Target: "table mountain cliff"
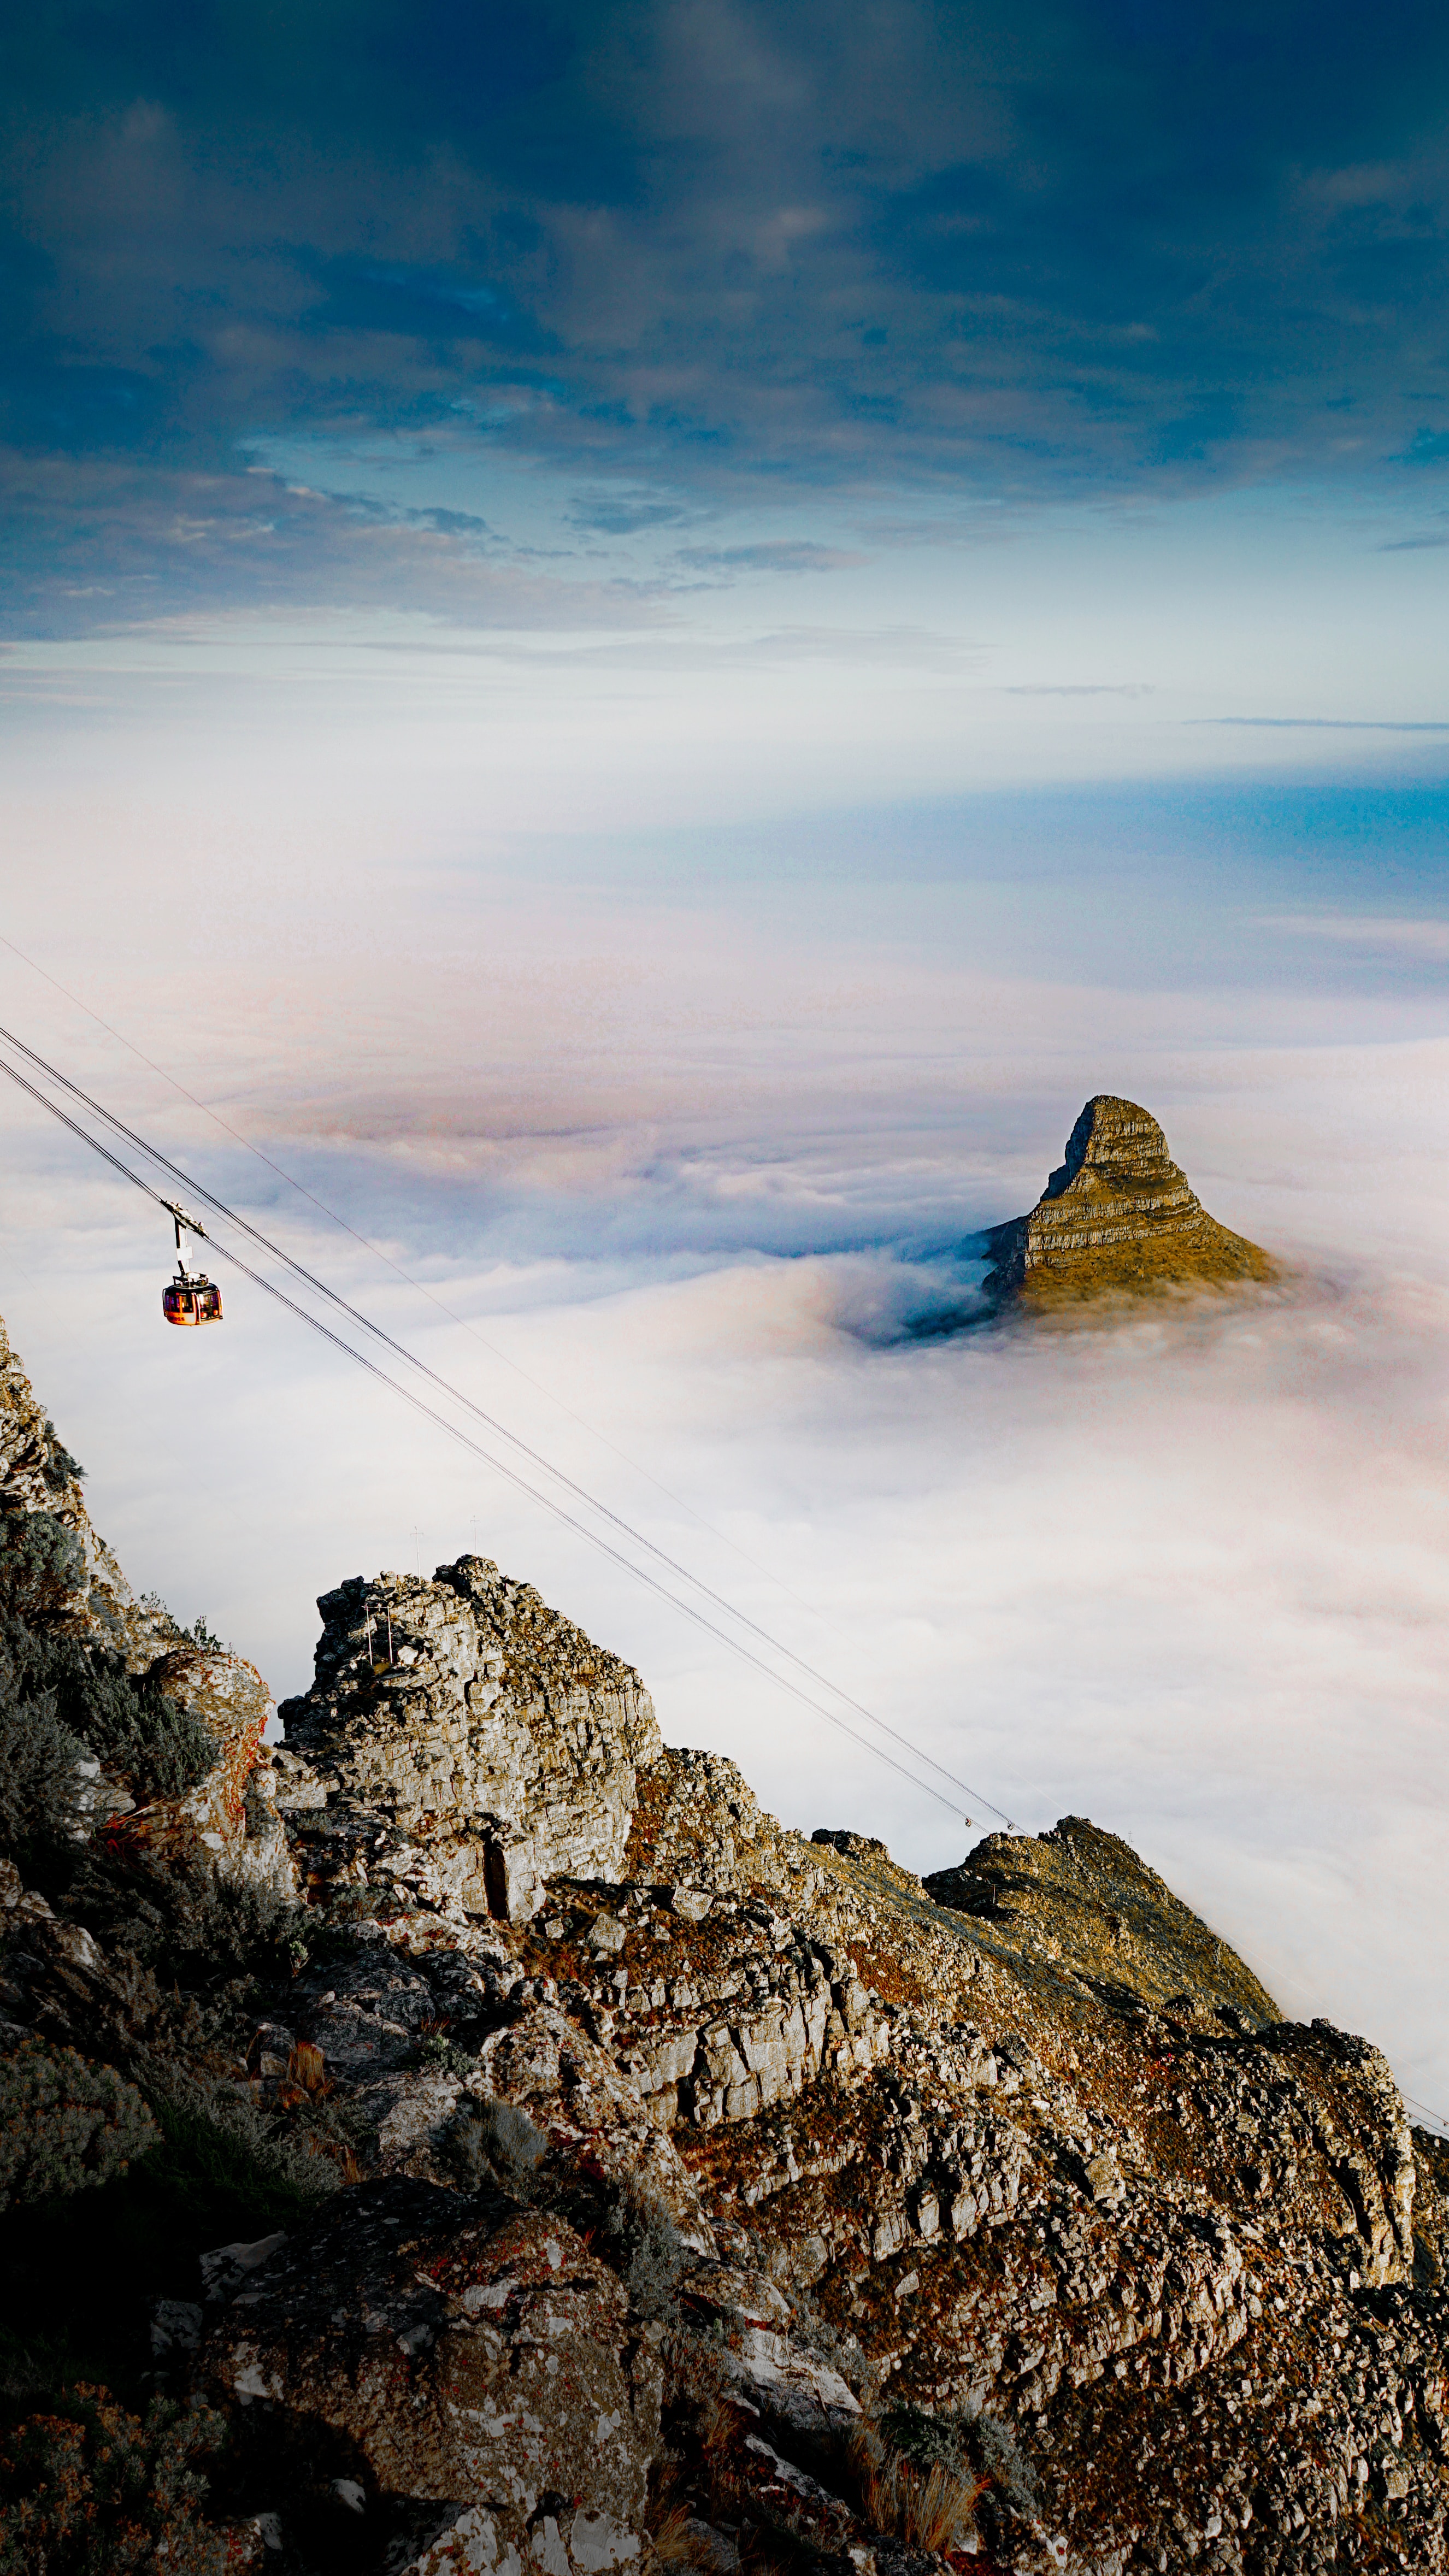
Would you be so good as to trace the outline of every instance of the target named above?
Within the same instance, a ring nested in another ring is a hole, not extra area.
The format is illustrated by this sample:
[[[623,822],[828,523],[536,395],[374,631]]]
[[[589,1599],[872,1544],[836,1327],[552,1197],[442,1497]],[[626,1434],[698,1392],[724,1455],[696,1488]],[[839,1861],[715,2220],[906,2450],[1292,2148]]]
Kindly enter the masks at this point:
[[[983,1285],[996,1303],[1042,1307],[1172,1285],[1273,1280],[1279,1267],[1264,1250],[1220,1225],[1203,1209],[1182,1171],[1171,1160],[1162,1127],[1143,1107],[1119,1097],[1100,1094],[1086,1103],[1066,1143],[1064,1162],[1051,1173],[1041,1198],[1030,1213],[989,1231],[991,1265]]]
[[[1284,2020],[1256,1977],[1123,1841],[1078,1817],[1037,1836],[995,1834],[926,1882],[837,1818],[808,1839],[767,1815],[730,1760],[665,1746],[640,1675],[484,1557],[341,1583],[323,1596],[315,1678],[268,1747],[261,1677],[135,1598],[88,1522],[75,1471],[8,1350],[0,1383],[0,2040],[0,2566],[263,2576],[1019,2576],[1449,2568],[1449,2208],[1445,2149],[1410,2123],[1387,2063],[1366,2039]]]

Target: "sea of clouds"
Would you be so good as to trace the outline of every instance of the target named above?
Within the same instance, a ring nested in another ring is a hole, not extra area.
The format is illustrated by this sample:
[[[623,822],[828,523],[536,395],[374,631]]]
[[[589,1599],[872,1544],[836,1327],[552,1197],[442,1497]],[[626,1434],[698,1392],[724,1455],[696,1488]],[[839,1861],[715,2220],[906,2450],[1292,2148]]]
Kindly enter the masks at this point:
[[[726,1750],[788,1821],[869,1829],[919,1869],[954,1861],[1003,1812],[1028,1831],[1075,1812],[1124,1835],[1249,1961],[1291,2014],[1323,2013],[1382,2042],[1415,2099],[1449,2113],[1441,1986],[1449,1903],[1449,1765],[1442,1705],[1449,1630],[1449,1226],[1441,1180],[1449,1059],[1431,983],[1309,985],[1291,969],[1309,925],[1243,928],[1283,973],[1195,983],[1187,973],[1038,972],[949,888],[576,887],[435,875],[357,888],[329,861],[299,890],[247,863],[173,927],[125,870],[60,930],[39,897],[16,941],[452,1309],[452,1321],[8,952],[1,1014],[628,1522],[918,1747],[905,1778],[792,1698],[227,1270],[224,1331],[182,1340],[159,1325],[168,1228],[27,1104],[7,1097],[0,1312],[64,1436],[88,1463],[92,1511],[134,1580],[231,1637],[284,1695],[309,1675],[317,1593],[350,1572],[431,1566],[476,1545],[642,1667],[668,1739]],[[1211,1211],[1281,1253],[1292,1276],[1274,1292],[1158,1305],[1089,1328],[1007,1329],[981,1322],[979,1229],[1032,1203],[1086,1095],[1105,1088],[1146,1101]]]

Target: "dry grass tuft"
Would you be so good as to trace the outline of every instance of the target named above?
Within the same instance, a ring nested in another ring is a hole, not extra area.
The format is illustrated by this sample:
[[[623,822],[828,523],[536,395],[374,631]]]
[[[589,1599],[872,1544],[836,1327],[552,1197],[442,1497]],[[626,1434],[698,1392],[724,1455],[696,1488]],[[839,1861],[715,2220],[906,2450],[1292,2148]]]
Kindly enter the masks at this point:
[[[866,2422],[850,2437],[849,2458],[856,2477],[863,2515],[877,2531],[889,2533],[932,2554],[960,2545],[974,2532],[974,2508],[989,2481],[985,2476],[963,2474],[941,2464],[922,2470],[887,2444],[874,2426]]]
[[[932,2553],[961,2545],[974,2528],[974,2508],[989,2482],[984,2476],[963,2477],[938,2464],[924,2478],[902,2463],[902,2538]]]
[[[679,2506],[668,2512],[651,2535],[654,2553],[660,2563],[667,2567],[694,2568],[698,2565],[698,2554],[690,2529],[691,2516],[687,2507]]]

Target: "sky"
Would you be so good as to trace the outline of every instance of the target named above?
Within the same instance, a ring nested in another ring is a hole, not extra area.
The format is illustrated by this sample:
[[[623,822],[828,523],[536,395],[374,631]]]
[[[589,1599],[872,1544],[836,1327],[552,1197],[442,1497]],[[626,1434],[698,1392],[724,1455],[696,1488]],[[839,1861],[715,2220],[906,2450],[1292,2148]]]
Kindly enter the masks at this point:
[[[1071,1811],[1125,1834],[1249,1959],[1287,2009],[1368,2031],[1418,2100],[1449,2114],[1446,1506],[1449,715],[1442,656],[1449,517],[1449,25],[1428,7],[1240,6],[800,6],[125,5],[15,11],[0,32],[0,1018],[631,1523],[963,1781],[944,1805],[835,1732],[230,1273],[220,1334],[168,1335],[158,1315],[170,1241],[158,1213],[8,1085],[0,1109],[0,1309],[133,1580],[234,1638],[284,1696],[308,1675],[318,1593],[347,1572],[430,1565],[477,1544],[642,1666],[670,1740],[716,1744],[790,1822],[865,1825],[916,1867],[942,1866],[1003,1812],[1032,1831]],[[1064,1334],[982,1329],[980,1229],[1030,1205],[1095,1090],[1144,1100],[1213,1213],[1281,1255],[1282,1290]]]

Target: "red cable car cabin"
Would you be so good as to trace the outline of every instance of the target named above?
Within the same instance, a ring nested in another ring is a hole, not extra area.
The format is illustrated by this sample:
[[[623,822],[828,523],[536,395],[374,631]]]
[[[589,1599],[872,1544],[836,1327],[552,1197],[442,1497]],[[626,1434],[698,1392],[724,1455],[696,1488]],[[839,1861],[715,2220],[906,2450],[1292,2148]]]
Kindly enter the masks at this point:
[[[201,1236],[204,1230],[174,1203],[162,1201],[174,1218],[177,1259],[177,1274],[162,1290],[163,1319],[169,1324],[182,1327],[194,1327],[222,1321],[221,1291],[203,1274],[189,1274],[186,1268],[182,1246],[182,1225]]]
[[[164,1318],[169,1324],[186,1327],[197,1326],[223,1320],[221,1293],[204,1275],[194,1276],[182,1272],[163,1288],[162,1305]]]

